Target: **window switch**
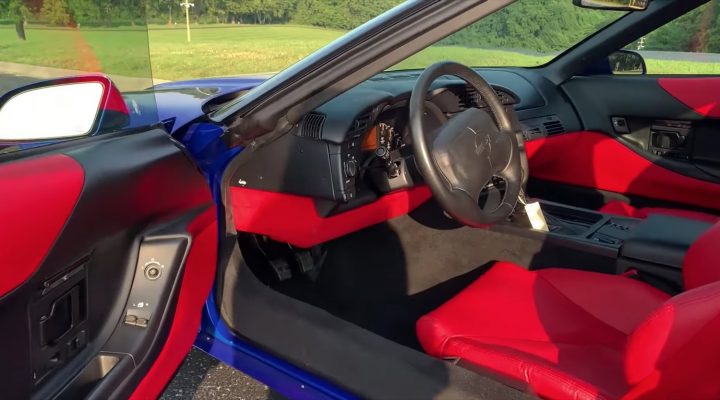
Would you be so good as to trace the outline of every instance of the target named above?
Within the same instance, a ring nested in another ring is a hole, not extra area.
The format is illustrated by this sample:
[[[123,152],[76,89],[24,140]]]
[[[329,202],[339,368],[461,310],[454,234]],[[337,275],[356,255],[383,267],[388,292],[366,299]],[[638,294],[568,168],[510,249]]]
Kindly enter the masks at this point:
[[[137,321],[137,317],[134,315],[126,315],[124,321],[125,324],[132,325],[136,325]]]

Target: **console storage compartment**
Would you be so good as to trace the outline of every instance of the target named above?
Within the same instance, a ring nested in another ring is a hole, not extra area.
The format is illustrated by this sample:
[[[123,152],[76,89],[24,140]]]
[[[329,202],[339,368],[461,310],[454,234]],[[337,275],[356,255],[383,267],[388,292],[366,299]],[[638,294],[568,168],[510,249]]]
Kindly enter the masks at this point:
[[[602,214],[567,206],[551,203],[542,203],[541,207],[544,213],[550,232],[574,236],[584,234],[592,227],[601,221],[603,218]]]
[[[651,215],[633,230],[624,243],[620,251],[620,258],[618,264],[620,272],[632,269],[681,285],[681,271],[685,255],[690,247],[712,224],[694,220],[662,215]]]
[[[497,231],[531,238],[542,242],[543,246],[542,254],[548,251],[563,252],[567,250],[568,254],[586,254],[593,257],[594,261],[572,259],[567,265],[583,264],[589,270],[611,274],[617,273],[617,261],[621,247],[625,239],[642,220],[638,219],[604,214],[596,211],[548,201],[540,200],[539,203],[547,223],[548,231],[531,229],[528,218],[519,213],[518,218],[507,224],[496,224],[492,229]],[[562,256],[544,257],[539,255],[537,266],[544,267],[562,267],[564,260],[571,260]]]
[[[598,212],[550,202],[541,202],[541,206],[546,218],[550,234],[557,238],[571,239],[575,241],[587,242],[592,244],[619,249],[635,227],[642,223],[642,220],[630,218],[607,215]]]

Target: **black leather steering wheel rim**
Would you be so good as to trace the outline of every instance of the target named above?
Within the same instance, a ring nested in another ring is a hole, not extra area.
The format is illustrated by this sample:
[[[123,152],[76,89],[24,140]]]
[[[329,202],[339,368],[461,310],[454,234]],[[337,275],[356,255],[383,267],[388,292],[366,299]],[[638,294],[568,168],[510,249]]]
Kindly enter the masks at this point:
[[[422,73],[415,85],[409,103],[409,123],[413,142],[416,164],[437,201],[454,218],[467,226],[484,226],[506,220],[514,210],[521,191],[523,177],[518,139],[513,131],[511,120],[492,87],[479,75],[467,66],[454,62],[441,62],[431,66]],[[443,75],[455,76],[463,80],[477,91],[488,106],[492,116],[484,110],[469,108],[455,115],[436,132],[426,132],[423,119],[426,98],[433,82]],[[503,198],[495,208],[479,205],[481,194],[486,187],[498,179],[504,181],[505,185]]]

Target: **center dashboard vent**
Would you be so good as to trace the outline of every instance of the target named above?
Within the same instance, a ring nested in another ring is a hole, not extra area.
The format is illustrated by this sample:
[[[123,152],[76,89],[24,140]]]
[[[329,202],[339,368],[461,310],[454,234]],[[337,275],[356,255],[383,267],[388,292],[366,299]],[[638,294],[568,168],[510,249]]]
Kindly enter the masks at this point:
[[[547,134],[550,135],[565,133],[565,129],[562,123],[559,119],[554,119],[556,120],[548,121],[544,122],[543,125]]]
[[[314,139],[319,140],[322,138],[322,133],[324,124],[326,120],[326,115],[324,114],[312,112],[305,115],[301,123],[300,128],[300,136]]]
[[[482,102],[480,95],[474,87],[466,86],[458,95],[461,109],[466,109],[474,107],[483,107],[485,102]]]
[[[485,108],[487,105],[475,88],[470,86],[464,86],[454,90],[455,93],[459,100],[460,109],[463,110],[473,107]],[[494,88],[495,91],[501,103],[506,106],[516,104],[517,100],[515,96],[499,88]]]

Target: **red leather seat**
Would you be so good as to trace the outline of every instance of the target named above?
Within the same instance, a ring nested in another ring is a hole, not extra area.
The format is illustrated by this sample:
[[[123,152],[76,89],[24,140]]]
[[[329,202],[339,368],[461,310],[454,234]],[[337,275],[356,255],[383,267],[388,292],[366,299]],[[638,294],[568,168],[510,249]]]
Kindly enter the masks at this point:
[[[646,218],[652,214],[657,214],[666,215],[712,223],[720,221],[720,217],[715,215],[701,212],[678,209],[655,207],[636,208],[622,201],[610,201],[602,207],[599,211],[604,213],[642,219]]]
[[[644,283],[627,277],[564,269],[529,271],[511,263],[499,262],[475,282],[455,297],[417,322],[417,334],[424,349],[431,355],[442,358],[460,358],[487,373],[512,382],[544,398],[563,399],[720,399],[720,253],[713,250],[720,241],[720,223],[701,236],[685,257],[683,275],[687,292],[672,297]]]

